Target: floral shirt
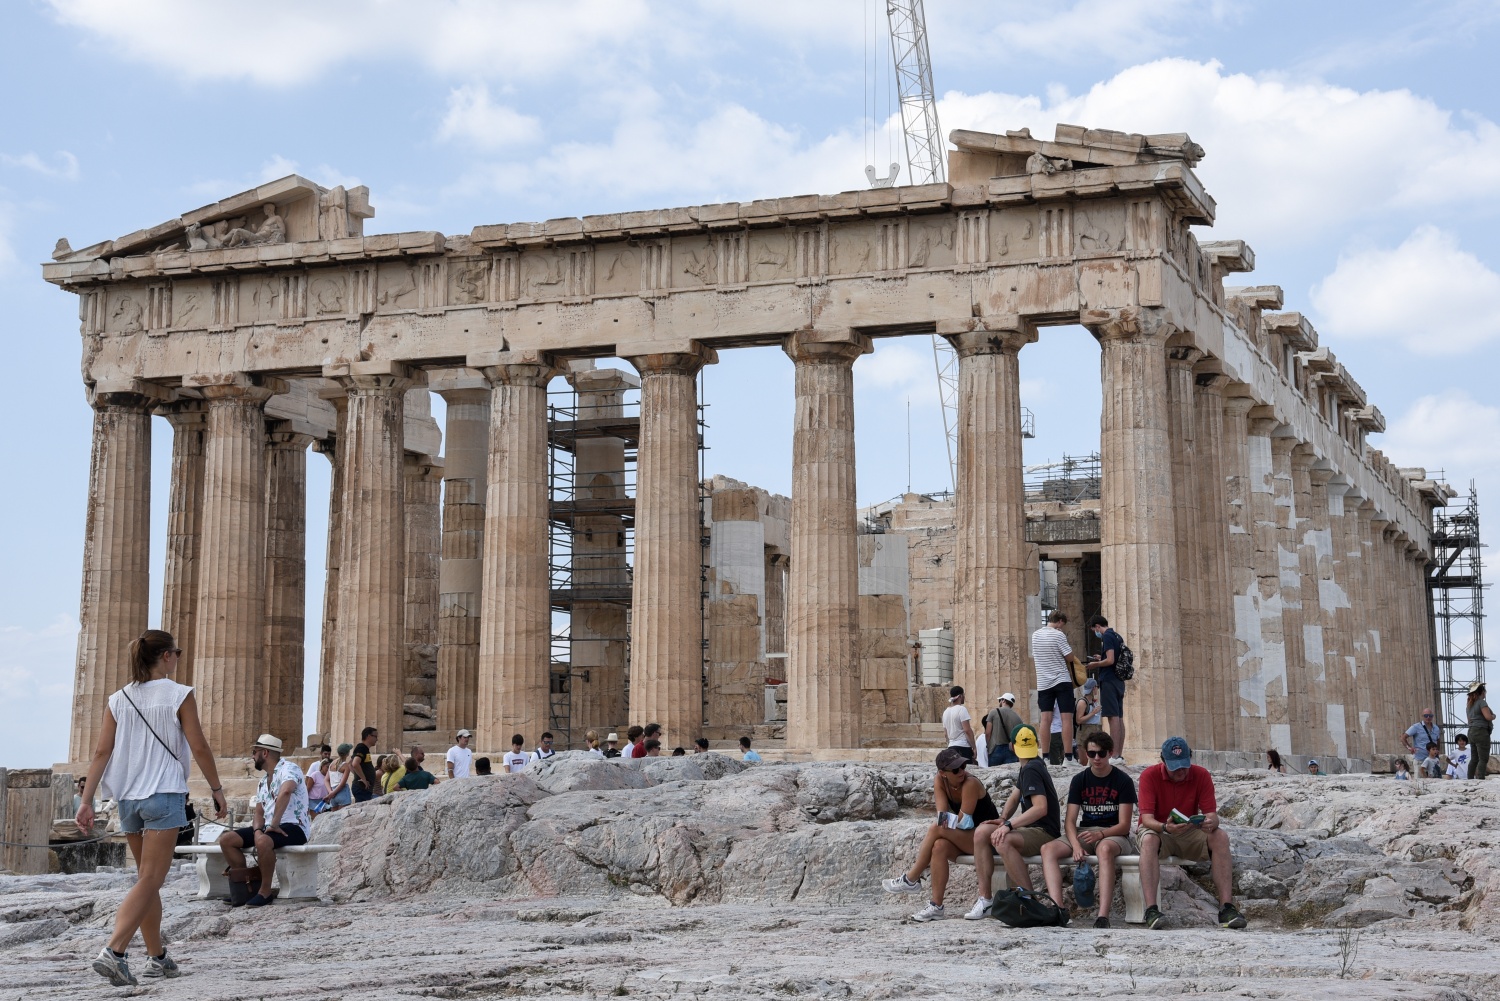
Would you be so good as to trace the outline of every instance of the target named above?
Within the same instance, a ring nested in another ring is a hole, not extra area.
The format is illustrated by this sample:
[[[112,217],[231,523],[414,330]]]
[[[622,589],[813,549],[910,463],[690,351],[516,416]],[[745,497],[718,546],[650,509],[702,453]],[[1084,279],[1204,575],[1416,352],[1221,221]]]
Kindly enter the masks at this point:
[[[281,759],[270,776],[263,777],[257,786],[256,801],[263,811],[265,824],[269,829],[275,819],[276,802],[279,791],[284,784],[290,781],[294,786],[293,792],[281,819],[283,824],[296,824],[305,834],[310,833],[311,823],[307,791],[302,771],[291,760]]]

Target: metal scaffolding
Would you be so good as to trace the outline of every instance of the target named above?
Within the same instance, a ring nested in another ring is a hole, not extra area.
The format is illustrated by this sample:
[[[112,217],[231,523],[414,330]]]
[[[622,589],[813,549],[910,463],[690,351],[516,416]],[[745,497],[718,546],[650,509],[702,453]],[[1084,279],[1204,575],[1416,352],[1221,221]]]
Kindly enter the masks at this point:
[[[1485,658],[1483,646],[1483,598],[1482,561],[1477,490],[1472,480],[1466,504],[1456,511],[1451,507],[1435,511],[1431,550],[1433,564],[1428,578],[1434,658],[1433,671],[1439,699],[1441,724],[1449,735],[1467,730],[1466,700],[1469,684],[1485,679]]]

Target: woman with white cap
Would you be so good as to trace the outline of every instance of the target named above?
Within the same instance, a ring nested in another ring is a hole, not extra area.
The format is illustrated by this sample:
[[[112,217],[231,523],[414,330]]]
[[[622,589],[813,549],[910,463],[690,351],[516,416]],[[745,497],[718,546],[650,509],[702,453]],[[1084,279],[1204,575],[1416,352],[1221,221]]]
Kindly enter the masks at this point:
[[[143,976],[150,978],[178,977],[180,970],[166,952],[161,937],[162,904],[159,892],[171,865],[179,829],[186,825],[189,752],[209,785],[217,818],[225,817],[226,803],[215,765],[214,754],[202,730],[192,688],[170,680],[182,652],[169,632],[148,629],[129,646],[131,682],[109,697],[99,740],[80,798],[75,822],[84,834],[93,835],[95,791],[118,801],[121,828],[137,866],[137,880],[116,911],[113,933],[92,964],[92,968],[116,987],[138,984],[127,965],[126,950],[138,930],[148,953]]]

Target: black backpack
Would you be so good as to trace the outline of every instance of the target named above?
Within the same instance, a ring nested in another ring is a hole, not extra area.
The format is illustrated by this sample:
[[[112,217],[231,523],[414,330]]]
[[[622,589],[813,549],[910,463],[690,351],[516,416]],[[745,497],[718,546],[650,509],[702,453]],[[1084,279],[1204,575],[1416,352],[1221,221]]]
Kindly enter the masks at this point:
[[[1024,928],[1033,927],[1064,926],[1068,923],[1068,915],[1045,894],[1036,894],[1021,888],[1011,888],[997,893],[988,911],[989,915],[1012,927]]]
[[[1114,667],[1117,676],[1123,681],[1130,681],[1134,675],[1134,654],[1124,642],[1122,638]]]

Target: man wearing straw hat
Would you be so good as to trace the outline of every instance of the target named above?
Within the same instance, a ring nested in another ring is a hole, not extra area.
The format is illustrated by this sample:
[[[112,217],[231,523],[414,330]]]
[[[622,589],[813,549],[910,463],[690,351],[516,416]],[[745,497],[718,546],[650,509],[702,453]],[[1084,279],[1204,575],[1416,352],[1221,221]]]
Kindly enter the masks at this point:
[[[304,775],[295,764],[282,758],[282,740],[269,734],[262,734],[253,745],[251,755],[255,768],[264,774],[257,786],[252,826],[227,832],[221,836],[218,843],[229,866],[231,905],[263,906],[272,902],[278,892],[271,887],[276,863],[275,850],[284,847],[305,845],[310,827],[310,814]],[[246,867],[245,850],[255,849],[258,861],[257,872]]]

